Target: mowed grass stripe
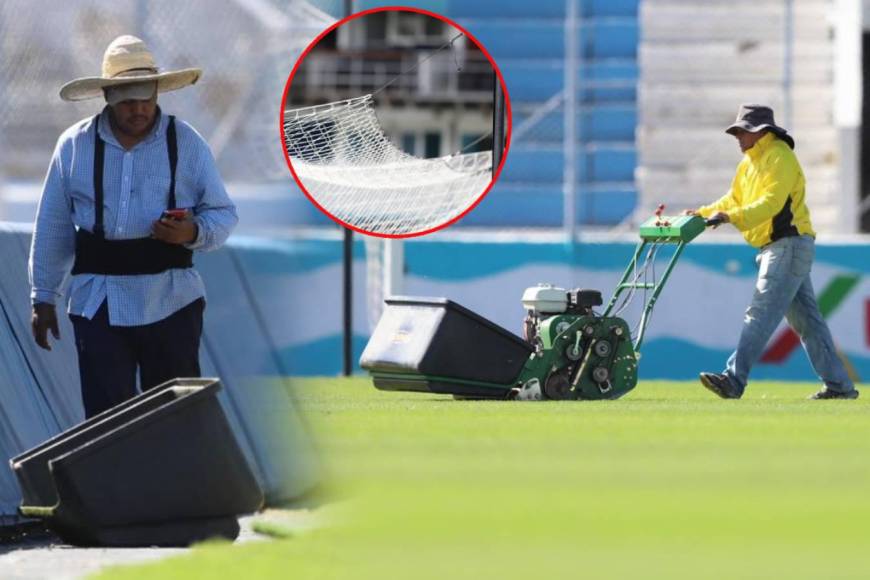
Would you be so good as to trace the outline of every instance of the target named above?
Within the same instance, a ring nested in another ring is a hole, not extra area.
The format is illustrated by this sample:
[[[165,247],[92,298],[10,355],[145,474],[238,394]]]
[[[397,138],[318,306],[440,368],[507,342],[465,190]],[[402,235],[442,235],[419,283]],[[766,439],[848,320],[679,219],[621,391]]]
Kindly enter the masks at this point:
[[[111,571],[111,578],[236,577],[362,578],[597,577],[688,578],[861,578],[870,573],[870,553],[865,547],[870,518],[870,401],[805,401],[816,384],[752,383],[744,401],[721,401],[695,383],[645,382],[623,401],[555,403],[471,402],[418,394],[377,392],[365,378],[341,379],[323,378],[295,382],[296,395],[316,426],[330,483],[329,520],[322,528],[270,543],[241,546],[209,546],[184,557],[142,567]]]

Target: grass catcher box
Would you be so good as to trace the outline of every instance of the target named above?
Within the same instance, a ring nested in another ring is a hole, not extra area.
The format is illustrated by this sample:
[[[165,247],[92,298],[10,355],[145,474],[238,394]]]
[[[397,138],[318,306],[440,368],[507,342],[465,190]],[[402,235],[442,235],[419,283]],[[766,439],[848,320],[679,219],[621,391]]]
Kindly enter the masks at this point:
[[[386,300],[385,310],[362,355],[360,363],[363,368],[371,372],[375,387],[384,390],[411,390],[438,393],[447,393],[473,397],[503,397],[513,386],[532,350],[525,341],[494,323],[445,298],[422,298],[394,297]]]
[[[217,379],[175,379],[145,392],[74,427],[10,460],[22,490],[22,516],[41,518],[67,543],[83,546],[185,546],[214,536],[234,540],[240,531],[236,515],[253,512],[262,507],[263,494],[233,434],[216,396],[222,385]]]

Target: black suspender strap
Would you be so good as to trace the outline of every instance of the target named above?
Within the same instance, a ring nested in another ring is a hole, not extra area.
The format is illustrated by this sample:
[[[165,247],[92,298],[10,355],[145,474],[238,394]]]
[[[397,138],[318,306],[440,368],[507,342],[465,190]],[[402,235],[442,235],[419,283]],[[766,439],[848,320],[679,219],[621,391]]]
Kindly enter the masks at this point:
[[[104,231],[104,221],[103,217],[104,205],[103,178],[104,172],[105,144],[99,134],[99,114],[94,117],[94,132],[95,146],[93,174],[94,198],[95,219],[94,228],[94,235],[101,239],[105,238]]]
[[[169,120],[166,134],[168,153],[170,168],[170,184],[168,205],[168,209],[176,209],[176,170],[178,159],[178,151],[175,120],[175,116],[169,116]]]
[[[103,216],[104,208],[103,176],[104,172],[105,144],[99,135],[99,115],[94,117],[95,133],[95,151],[93,175],[95,213],[94,234],[104,239],[104,220]],[[174,116],[170,116],[168,124],[166,137],[170,170],[170,183],[168,205],[168,209],[176,209],[176,171],[178,159],[178,153],[177,136]]]

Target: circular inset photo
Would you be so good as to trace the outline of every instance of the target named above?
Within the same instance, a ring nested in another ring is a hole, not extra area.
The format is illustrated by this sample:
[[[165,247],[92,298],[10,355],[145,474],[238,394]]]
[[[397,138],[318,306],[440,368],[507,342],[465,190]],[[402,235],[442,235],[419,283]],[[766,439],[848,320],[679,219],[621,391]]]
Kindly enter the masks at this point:
[[[473,209],[488,192],[504,161],[510,134],[510,108],[504,83],[496,64],[471,33],[441,15],[412,8],[389,7],[357,13],[325,30],[303,53],[287,81],[282,102],[282,138],[288,165],[296,182],[312,202],[337,223],[362,233],[384,237],[406,237],[423,235],[448,226]]]

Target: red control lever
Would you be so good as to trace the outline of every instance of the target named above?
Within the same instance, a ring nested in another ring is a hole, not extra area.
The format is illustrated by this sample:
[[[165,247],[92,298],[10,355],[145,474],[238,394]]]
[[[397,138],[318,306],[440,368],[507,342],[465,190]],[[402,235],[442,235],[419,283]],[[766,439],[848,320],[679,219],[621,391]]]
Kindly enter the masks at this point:
[[[665,209],[665,204],[660,204],[656,210],[655,214],[657,218],[656,225],[657,227],[670,225],[667,223],[663,223],[660,218]]]

